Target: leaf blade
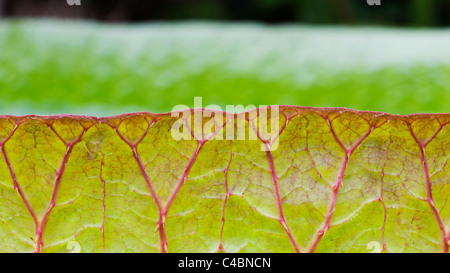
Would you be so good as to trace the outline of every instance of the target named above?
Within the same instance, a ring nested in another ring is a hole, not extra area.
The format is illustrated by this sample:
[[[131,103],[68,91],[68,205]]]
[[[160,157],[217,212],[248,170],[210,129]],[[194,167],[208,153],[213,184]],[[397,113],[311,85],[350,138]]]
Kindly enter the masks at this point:
[[[372,112],[361,112],[339,108],[315,108],[280,106],[282,125],[277,132],[279,145],[274,151],[261,151],[262,139],[232,140],[212,138],[225,135],[226,122],[235,122],[246,115],[230,115],[224,124],[215,124],[214,133],[207,139],[175,140],[171,134],[171,126],[177,119],[168,114],[139,113],[103,118],[76,116],[1,116],[0,143],[2,153],[0,185],[2,219],[0,229],[2,250],[10,252],[64,252],[68,250],[68,242],[77,241],[83,252],[305,252],[371,252],[369,246],[374,242],[380,244],[384,252],[448,252],[449,211],[448,206],[447,158],[450,117],[445,114],[398,116]],[[247,135],[258,127],[254,125],[257,119],[244,119],[242,125]],[[189,113],[207,113],[205,120],[219,120],[207,110],[195,109]]]

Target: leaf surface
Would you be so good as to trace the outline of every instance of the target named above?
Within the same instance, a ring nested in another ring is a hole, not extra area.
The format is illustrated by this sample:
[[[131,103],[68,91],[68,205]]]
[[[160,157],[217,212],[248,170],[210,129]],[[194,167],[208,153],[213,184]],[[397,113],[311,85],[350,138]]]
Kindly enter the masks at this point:
[[[448,155],[450,151],[450,116],[445,114],[427,114],[400,116],[374,112],[361,112],[340,108],[313,108],[280,106],[280,126],[275,133],[278,144],[276,149],[265,151],[262,147],[273,145],[259,129],[267,129],[269,123],[262,125],[260,109],[238,114],[214,115],[211,110],[190,110],[188,116],[181,120],[187,124],[201,123],[203,132],[194,127],[183,134],[192,138],[175,140],[170,129],[181,118],[171,113],[164,114],[136,113],[104,118],[80,116],[0,116],[0,252],[68,252],[75,241],[82,252],[368,252],[376,249],[388,252],[448,252],[450,217]],[[234,128],[229,139],[228,123]],[[253,132],[258,137],[249,139]]]

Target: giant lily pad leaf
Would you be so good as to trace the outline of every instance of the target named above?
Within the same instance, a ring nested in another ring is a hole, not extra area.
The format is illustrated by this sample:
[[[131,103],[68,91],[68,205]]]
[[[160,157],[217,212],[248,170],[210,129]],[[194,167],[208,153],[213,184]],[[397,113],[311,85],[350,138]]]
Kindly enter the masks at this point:
[[[362,112],[339,108],[314,108],[279,106],[235,114],[199,109],[162,114],[136,113],[104,118],[62,115],[52,116],[0,116],[0,252],[66,252],[74,250],[85,252],[394,252],[448,252],[450,221],[450,170],[447,164],[450,152],[450,116],[445,114],[424,114],[401,116],[372,112]]]

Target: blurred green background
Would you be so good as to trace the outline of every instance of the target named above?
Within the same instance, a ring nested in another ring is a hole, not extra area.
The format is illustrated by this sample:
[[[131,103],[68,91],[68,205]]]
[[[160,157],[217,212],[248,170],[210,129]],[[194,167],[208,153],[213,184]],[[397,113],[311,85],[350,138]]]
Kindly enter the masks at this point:
[[[381,7],[369,6],[363,0],[354,5],[354,1],[298,1],[297,17],[281,11],[267,17],[255,8],[253,13],[247,9],[228,14],[223,11],[219,17],[208,11],[218,9],[198,0],[197,5],[205,8],[180,11],[180,4],[173,8],[161,6],[159,15],[152,14],[142,19],[124,7],[115,8],[125,14],[102,18],[99,14],[80,12],[91,7],[86,1],[79,7],[65,5],[50,15],[47,7],[30,15],[18,9],[3,9],[4,20],[0,20],[0,114],[47,114],[68,113],[103,116],[137,111],[168,112],[176,105],[183,104],[193,107],[194,97],[203,97],[203,106],[215,104],[225,108],[225,105],[270,105],[281,104],[323,107],[347,107],[360,110],[382,111],[396,114],[450,112],[450,30],[446,26],[449,22],[447,1],[400,1],[396,3],[409,3],[403,11],[383,0]],[[267,1],[256,1],[271,12],[281,9],[280,4],[294,1]],[[55,19],[55,14],[71,14],[71,8],[76,15]],[[341,7],[350,10],[347,17],[339,15]]]

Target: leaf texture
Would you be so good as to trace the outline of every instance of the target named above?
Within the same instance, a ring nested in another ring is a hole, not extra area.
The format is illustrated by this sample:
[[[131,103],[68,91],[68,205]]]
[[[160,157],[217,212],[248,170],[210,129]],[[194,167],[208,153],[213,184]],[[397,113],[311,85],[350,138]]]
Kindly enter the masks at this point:
[[[276,131],[277,149],[263,151],[260,146],[273,144],[258,132],[259,109],[239,114],[214,115],[212,110],[192,109],[182,121],[188,124],[200,117],[202,125],[213,124],[210,130],[198,132],[192,127],[186,134],[193,138],[176,140],[171,133],[174,123],[181,119],[170,113],[162,114],[138,113],[102,118],[63,115],[57,116],[0,116],[0,252],[67,252],[74,241],[82,252],[371,252],[373,244],[385,252],[448,252],[450,221],[450,168],[447,164],[450,152],[450,116],[445,114],[423,114],[399,116],[373,112],[361,112],[340,108],[315,108],[280,106],[280,130]],[[228,135],[227,124],[233,124],[233,138],[216,139],[220,135]],[[257,139],[240,140],[239,134],[243,132],[249,136],[256,131]]]

